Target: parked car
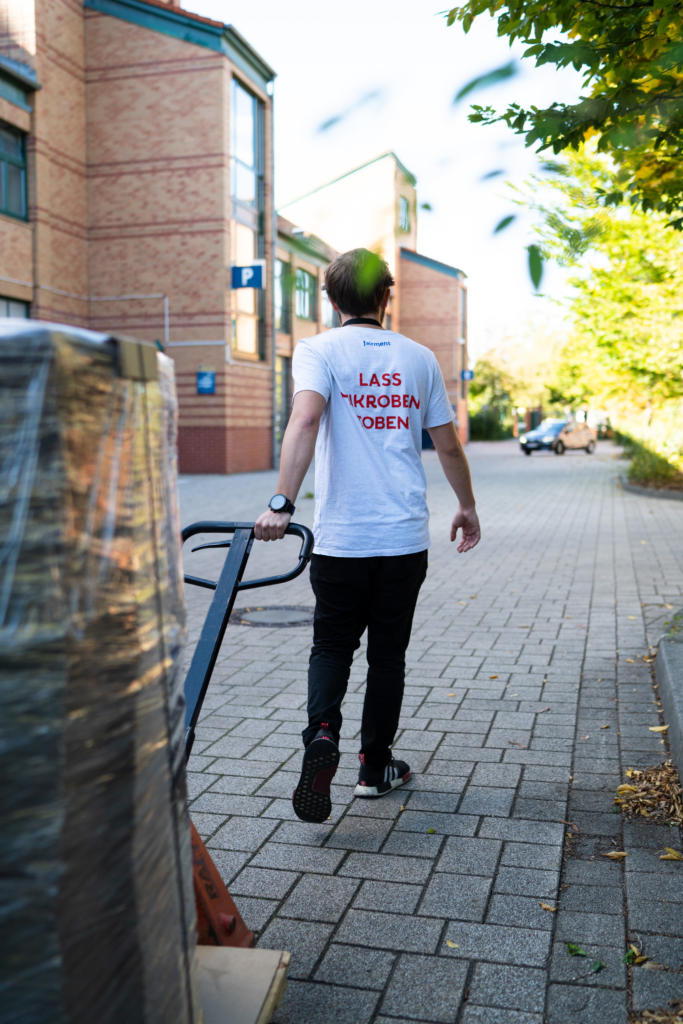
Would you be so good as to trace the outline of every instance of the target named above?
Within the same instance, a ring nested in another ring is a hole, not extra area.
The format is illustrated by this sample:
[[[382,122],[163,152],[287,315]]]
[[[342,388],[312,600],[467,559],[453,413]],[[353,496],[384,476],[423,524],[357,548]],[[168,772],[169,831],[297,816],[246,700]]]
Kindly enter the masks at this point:
[[[564,419],[549,419],[544,419],[538,427],[520,436],[520,446],[525,455],[530,456],[533,451],[552,450],[558,455],[562,454],[568,449],[583,449],[590,455],[596,448],[596,431],[585,423]]]

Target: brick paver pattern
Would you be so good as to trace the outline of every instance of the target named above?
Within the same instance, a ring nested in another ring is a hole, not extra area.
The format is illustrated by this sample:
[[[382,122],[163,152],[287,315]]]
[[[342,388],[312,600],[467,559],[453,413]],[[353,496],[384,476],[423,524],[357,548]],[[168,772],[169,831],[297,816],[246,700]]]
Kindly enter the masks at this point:
[[[514,442],[470,444],[468,451],[484,534],[478,549],[459,556],[447,539],[455,502],[432,452],[424,452],[431,513],[430,569],[418,605],[408,658],[405,702],[394,752],[413,766],[411,783],[377,802],[353,799],[365,665],[364,648],[356,654],[347,698],[331,820],[318,826],[296,820],[290,803],[300,765],[311,627],[229,627],[203,710],[189,767],[190,812],[259,946],[291,951],[288,989],[274,1024],[441,1024],[626,1024],[631,1010],[658,1007],[683,994],[683,893],[681,864],[659,860],[666,845],[681,849],[681,835],[670,827],[624,821],[611,802],[626,768],[659,764],[667,757],[666,736],[649,730],[662,723],[647,657],[673,611],[683,605],[683,503],[629,494],[618,483],[626,465],[607,441],[590,458],[582,452],[524,458]],[[207,518],[254,520],[275,488],[274,472],[223,477],[180,477],[182,523]],[[236,608],[314,604],[306,575],[289,585],[239,594]],[[297,540],[255,545],[249,575],[278,572],[297,555]],[[198,635],[210,595],[188,587],[188,660]],[[308,474],[294,520],[311,525],[313,476]],[[624,964],[628,941],[666,970]],[[209,574],[217,555],[201,553],[192,564]],[[566,943],[576,943],[586,955],[570,956]],[[626,851],[621,861],[604,857],[609,851]]]

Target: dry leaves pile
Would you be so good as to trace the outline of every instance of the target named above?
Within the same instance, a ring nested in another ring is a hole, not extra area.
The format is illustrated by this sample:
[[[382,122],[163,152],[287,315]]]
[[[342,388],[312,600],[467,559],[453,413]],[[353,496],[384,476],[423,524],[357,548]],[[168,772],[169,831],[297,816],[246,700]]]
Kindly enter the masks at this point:
[[[669,1004],[669,1009],[665,1008],[654,1010],[647,1010],[631,1018],[632,1024],[683,1024],[683,1002],[678,1001]]]
[[[614,802],[627,817],[642,816],[654,822],[683,826],[683,795],[676,768],[670,759],[661,765],[645,769],[627,769],[625,773],[630,783],[621,785],[617,788]]]

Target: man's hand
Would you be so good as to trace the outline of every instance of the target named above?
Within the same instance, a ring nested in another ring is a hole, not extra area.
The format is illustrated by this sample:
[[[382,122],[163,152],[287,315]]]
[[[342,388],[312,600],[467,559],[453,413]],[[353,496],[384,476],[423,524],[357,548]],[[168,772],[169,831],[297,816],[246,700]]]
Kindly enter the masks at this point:
[[[259,517],[256,521],[254,527],[254,535],[256,539],[267,541],[281,539],[284,535],[287,528],[291,520],[291,513],[281,512],[275,512],[270,509],[266,509]]]
[[[458,529],[462,529],[462,534],[460,542],[457,547],[458,552],[464,552],[470,550],[478,544],[481,536],[481,530],[477,514],[475,509],[464,509],[460,506],[457,512],[453,519],[451,527],[450,538],[453,543],[456,539]]]

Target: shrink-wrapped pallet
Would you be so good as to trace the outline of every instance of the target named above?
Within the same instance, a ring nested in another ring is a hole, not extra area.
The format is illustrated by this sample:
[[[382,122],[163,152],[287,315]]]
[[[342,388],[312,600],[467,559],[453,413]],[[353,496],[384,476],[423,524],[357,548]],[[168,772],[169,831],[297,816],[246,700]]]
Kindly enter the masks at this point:
[[[4,320],[0,322],[0,770],[2,797],[0,829],[0,1021],[4,1024],[193,1024],[199,1020],[194,982],[195,922],[183,754],[183,697],[177,664],[185,630],[176,488],[176,405],[171,361],[150,346],[41,322]]]

